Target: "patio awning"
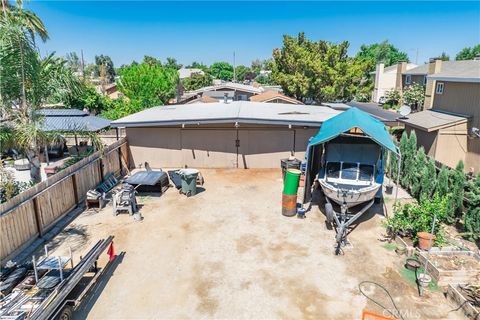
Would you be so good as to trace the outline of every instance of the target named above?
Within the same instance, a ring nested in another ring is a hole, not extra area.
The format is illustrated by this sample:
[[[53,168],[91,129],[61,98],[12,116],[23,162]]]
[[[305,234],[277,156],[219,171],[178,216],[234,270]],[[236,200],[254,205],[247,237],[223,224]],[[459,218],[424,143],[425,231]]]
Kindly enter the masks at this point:
[[[111,121],[100,117],[92,116],[83,111],[75,109],[43,109],[38,112],[43,116],[42,123],[42,129],[45,131],[80,132],[95,132],[103,129],[109,127]]]
[[[397,148],[393,142],[391,137],[383,123],[366,113],[354,107],[353,107],[325,121],[322,125],[317,135],[309,142],[309,147],[325,143],[350,130],[356,128],[360,129],[364,134],[380,145],[397,154],[398,154]]]

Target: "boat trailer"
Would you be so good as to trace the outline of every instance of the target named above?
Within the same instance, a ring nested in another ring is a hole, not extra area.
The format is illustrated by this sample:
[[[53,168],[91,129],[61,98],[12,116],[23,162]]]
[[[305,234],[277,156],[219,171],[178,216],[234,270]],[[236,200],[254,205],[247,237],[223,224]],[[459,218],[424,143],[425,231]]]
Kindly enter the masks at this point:
[[[327,221],[332,227],[335,223],[336,237],[336,243],[335,254],[338,255],[344,251],[341,249],[349,244],[347,240],[348,228],[374,204],[375,198],[369,201],[361,210],[354,214],[349,213],[346,198],[350,195],[350,191],[345,189],[341,189],[341,191],[343,199],[343,203],[340,207],[340,212],[335,211],[332,204],[327,196],[325,196],[326,201],[325,205],[325,209]]]

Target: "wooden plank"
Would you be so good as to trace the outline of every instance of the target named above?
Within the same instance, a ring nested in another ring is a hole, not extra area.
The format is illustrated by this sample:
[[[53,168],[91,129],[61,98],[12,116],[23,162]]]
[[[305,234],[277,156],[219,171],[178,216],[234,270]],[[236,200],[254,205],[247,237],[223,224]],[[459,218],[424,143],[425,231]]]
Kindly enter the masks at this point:
[[[42,228],[43,223],[41,219],[40,211],[37,197],[36,196],[33,200],[34,213],[37,231],[40,237],[44,236],[43,235],[43,226]]]

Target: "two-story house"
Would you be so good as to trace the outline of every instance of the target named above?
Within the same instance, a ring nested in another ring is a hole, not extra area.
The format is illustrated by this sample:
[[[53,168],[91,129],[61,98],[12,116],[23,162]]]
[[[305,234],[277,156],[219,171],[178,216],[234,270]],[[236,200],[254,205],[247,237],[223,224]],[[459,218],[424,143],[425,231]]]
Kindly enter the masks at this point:
[[[424,111],[410,114],[407,118],[400,119],[405,125],[407,132],[415,130],[418,140],[418,146],[423,146],[427,154],[447,166],[455,167],[459,160],[464,161],[466,172],[480,172],[480,138],[474,134],[475,128],[480,128],[480,60],[449,61],[433,60],[427,66]]]
[[[375,76],[374,88],[371,99],[374,102],[378,103],[381,97],[385,96],[389,91],[396,90],[401,91],[403,87],[402,84],[402,75],[407,71],[417,67],[417,65],[410,63],[404,62],[399,63],[388,67],[385,67],[383,63],[381,63],[376,66],[376,70],[371,74]]]

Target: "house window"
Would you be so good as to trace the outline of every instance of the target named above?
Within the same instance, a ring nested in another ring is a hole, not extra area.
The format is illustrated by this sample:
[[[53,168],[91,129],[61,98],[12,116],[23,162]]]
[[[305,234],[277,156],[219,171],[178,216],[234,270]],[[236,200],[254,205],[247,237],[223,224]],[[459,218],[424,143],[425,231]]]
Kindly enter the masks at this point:
[[[436,94],[443,94],[444,90],[444,83],[437,83],[436,86]]]
[[[405,84],[409,85],[410,83],[411,85],[411,75],[406,75],[405,82]]]

